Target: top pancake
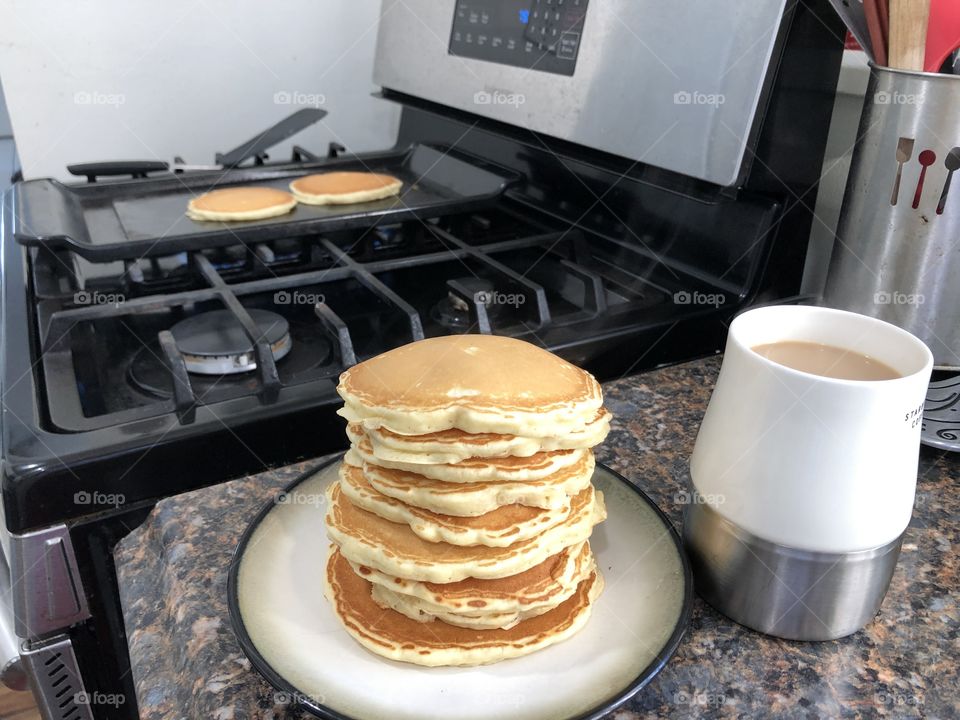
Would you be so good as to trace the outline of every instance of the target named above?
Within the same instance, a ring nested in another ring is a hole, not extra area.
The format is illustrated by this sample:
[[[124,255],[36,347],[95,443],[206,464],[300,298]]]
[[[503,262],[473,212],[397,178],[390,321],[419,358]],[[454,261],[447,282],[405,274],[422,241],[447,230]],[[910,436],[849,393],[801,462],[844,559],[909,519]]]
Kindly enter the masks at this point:
[[[421,435],[455,428],[470,433],[495,433],[534,437],[556,437],[579,431],[596,419],[603,400],[600,386],[589,373],[534,345],[512,338],[487,335],[457,335],[426,339],[397,348],[354,366],[342,374],[337,390],[346,403],[339,414],[369,429],[385,428],[404,435]]]
[[[308,204],[345,204],[365,202],[398,194],[403,182],[391,176],[369,172],[357,172],[339,171],[310,175],[299,178],[290,183],[290,190],[299,201]]]
[[[244,186],[218,189],[200,195],[188,201],[187,216],[195,220],[250,220],[271,217],[289,212],[296,206],[296,199],[287,192],[268,187]]]

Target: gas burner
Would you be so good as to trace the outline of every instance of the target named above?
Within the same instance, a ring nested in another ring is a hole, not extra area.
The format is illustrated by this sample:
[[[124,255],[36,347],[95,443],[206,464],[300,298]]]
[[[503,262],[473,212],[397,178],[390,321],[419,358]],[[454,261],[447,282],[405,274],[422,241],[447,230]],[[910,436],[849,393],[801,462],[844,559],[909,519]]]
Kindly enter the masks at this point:
[[[310,320],[304,321],[294,318],[289,320],[291,339],[295,339],[295,345],[278,369],[283,383],[292,385],[321,377],[336,377],[341,370],[332,344],[319,323]],[[165,399],[172,398],[172,381],[169,369],[164,361],[159,343],[155,340],[140,348],[133,356],[127,368],[127,381],[137,390],[150,396]],[[235,373],[231,375],[208,375],[192,374],[191,387],[197,398],[204,402],[211,402],[229,397],[254,394],[258,387],[258,379],[254,373]]]
[[[220,375],[249,372],[256,368],[255,349],[235,315],[228,310],[217,310],[199,314],[183,320],[172,327],[171,332],[184,359],[187,370],[192,373],[207,375]],[[260,335],[270,344],[275,361],[282,358],[292,349],[288,322],[282,315],[259,309],[249,309],[248,313],[256,325]]]
[[[472,325],[470,305],[451,289],[447,295],[433,306],[430,312],[432,319],[448,329],[455,330],[466,330]],[[461,285],[475,302],[483,302],[487,309],[488,316],[492,317],[498,314],[498,306],[493,305],[494,289],[493,283],[486,279],[474,277],[464,277],[453,280]]]

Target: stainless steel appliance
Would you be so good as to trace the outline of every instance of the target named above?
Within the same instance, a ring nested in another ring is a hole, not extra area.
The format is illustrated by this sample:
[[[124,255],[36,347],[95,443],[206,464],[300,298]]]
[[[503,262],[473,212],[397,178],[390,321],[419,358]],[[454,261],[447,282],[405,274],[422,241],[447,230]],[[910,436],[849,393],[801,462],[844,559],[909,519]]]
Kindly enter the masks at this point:
[[[420,337],[457,332],[495,332],[537,342],[607,378],[716,351],[721,347],[730,316],[752,302],[797,296],[812,212],[842,48],[841,28],[824,0],[800,0],[751,6],[702,0],[681,5],[627,2],[445,2],[384,3],[376,73],[385,99],[404,105],[396,147],[357,156],[335,146],[323,157],[298,147],[289,162],[267,162],[263,156],[226,170],[171,173],[153,164],[104,168],[134,179],[106,178],[88,166],[77,170],[96,183],[67,185],[44,179],[22,182],[3,198],[0,221],[3,261],[2,351],[4,536],[13,569],[14,606],[26,664],[49,718],[137,717],[111,551],[117,540],[139,524],[159,498],[338,449],[343,442],[334,384],[341,370],[357,361]],[[199,227],[181,216],[187,198],[210,187],[257,182],[283,186],[291,176],[333,168],[397,173],[406,183],[402,198],[334,212],[305,208],[273,221]],[[183,322],[217,311],[233,343],[230,366],[256,369],[218,375],[220,346],[182,348]],[[130,701],[115,707],[69,702],[80,691],[126,696]],[[283,358],[262,335],[262,312],[285,329]]]

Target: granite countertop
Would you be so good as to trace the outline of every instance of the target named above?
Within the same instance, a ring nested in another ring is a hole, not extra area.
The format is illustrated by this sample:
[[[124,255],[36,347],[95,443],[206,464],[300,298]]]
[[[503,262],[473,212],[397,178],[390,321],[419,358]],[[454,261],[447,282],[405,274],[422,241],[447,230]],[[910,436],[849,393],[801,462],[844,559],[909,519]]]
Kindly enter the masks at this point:
[[[649,686],[611,716],[621,720],[643,717],[960,717],[960,611],[958,607],[958,545],[960,541],[960,457],[923,447],[915,508],[892,584],[877,618],[865,629],[843,640],[817,643],[789,642],[761,635],[736,625],[696,598],[689,629],[674,658]],[[230,628],[226,600],[226,576],[234,548],[251,518],[282,486],[313,465],[316,460],[163,500],[144,524],[119,544],[115,556],[141,718],[152,720],[190,718],[222,720],[306,718],[251,669]],[[682,484],[695,436],[719,367],[719,358],[706,359],[605,383],[605,404],[614,414],[613,430],[596,457],[644,489],[679,528],[682,514]]]

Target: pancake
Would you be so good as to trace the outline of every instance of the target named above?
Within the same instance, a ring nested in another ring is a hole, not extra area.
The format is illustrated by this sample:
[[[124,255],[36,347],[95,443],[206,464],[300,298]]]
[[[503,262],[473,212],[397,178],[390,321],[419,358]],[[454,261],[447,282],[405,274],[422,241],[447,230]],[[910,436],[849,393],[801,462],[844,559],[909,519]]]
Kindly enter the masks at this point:
[[[365,566],[351,564],[355,572],[377,586],[381,586],[409,598],[426,612],[437,614],[477,615],[490,614],[496,615],[515,614],[554,607],[571,595],[575,587],[593,571],[595,562],[588,543],[582,543],[567,548],[523,573],[498,579],[488,580],[469,578],[458,582],[442,584],[418,582],[394,577]]]
[[[576,495],[589,485],[594,471],[595,463],[592,453],[587,453],[579,462],[540,479],[520,482],[496,481],[469,483],[453,483],[436,480],[411,472],[385,468],[365,462],[353,451],[349,451],[343,462],[362,465],[365,478],[378,492],[401,501],[405,504],[448,515],[471,517],[484,514],[506,505],[523,505],[531,507],[556,510],[569,505],[569,496]]]
[[[339,482],[332,483],[327,492],[328,510],[326,517],[327,533],[348,560],[398,577],[436,583],[451,583],[470,577],[484,579],[500,578],[520,573],[535,566],[569,546],[588,540],[594,525],[606,518],[602,494],[589,488],[572,498],[570,514],[565,521],[546,530],[537,537],[515,543],[507,547],[465,546],[430,542],[416,535],[408,525],[388,521],[355,505],[346,498]]]
[[[589,373],[534,345],[514,338],[486,335],[450,335],[410,343],[353,366],[342,374],[337,389],[346,404],[338,412],[349,421],[362,424],[367,429],[385,428],[404,435],[422,435],[457,428],[468,433],[510,434],[523,437],[554,438],[581,431],[594,419],[602,403],[601,387]]]
[[[416,473],[428,478],[448,483],[505,482],[527,482],[546,478],[566,468],[581,464],[591,450],[565,450],[547,451],[526,457],[480,458],[469,458],[453,464],[425,465],[382,460],[374,456],[371,443],[365,436],[350,448],[365,462],[387,468]],[[353,440],[355,436],[348,432],[348,436]]]
[[[370,582],[355,573],[341,552],[334,550],[329,557],[326,573],[326,593],[333,606],[334,611],[349,634],[370,651],[393,660],[434,667],[447,665],[464,666],[487,664],[528,654],[570,637],[583,627],[589,617],[592,604],[602,589],[602,577],[596,572],[578,585],[574,594],[558,606],[543,614],[525,620],[510,629],[479,630],[462,628],[440,622],[419,622],[392,610],[382,608],[373,600]]]
[[[441,514],[407,505],[394,498],[381,494],[368,483],[362,469],[341,462],[339,475],[342,493],[356,506],[391,522],[407,524],[418,537],[431,542],[443,542],[464,546],[506,547],[514,543],[529,539],[566,520],[571,510],[569,503],[560,509],[552,510],[516,505],[507,505],[481,515],[469,517]],[[592,486],[587,490],[592,493]]]
[[[305,176],[292,181],[289,187],[295,198],[302,203],[314,205],[351,204],[371,201],[399,194],[402,184],[400,180],[391,176],[369,172],[353,172],[337,171]]]
[[[249,186],[241,186],[214,190],[192,198],[188,203],[186,214],[193,220],[204,221],[236,221],[262,219],[286,214],[296,206],[297,200],[287,192],[267,187]]]
[[[485,614],[457,614],[444,612],[434,613],[422,609],[415,599],[400,594],[380,585],[372,585],[372,597],[375,603],[383,608],[393,610],[418,622],[429,622],[438,621],[459,627],[481,630],[500,629],[510,629],[523,620],[545,613],[553,608],[549,606],[515,613]],[[576,589],[575,584],[571,589],[571,596]]]
[[[424,435],[401,435],[385,428],[367,429],[366,434],[370,441],[373,453],[377,458],[390,461],[420,464],[452,464],[471,457],[497,457],[516,456],[527,457],[543,451],[567,449],[588,449],[603,442],[609,431],[611,414],[602,407],[583,429],[560,437],[534,438],[487,433],[470,434],[458,429],[451,429]],[[358,423],[352,431],[357,434],[363,429]]]

